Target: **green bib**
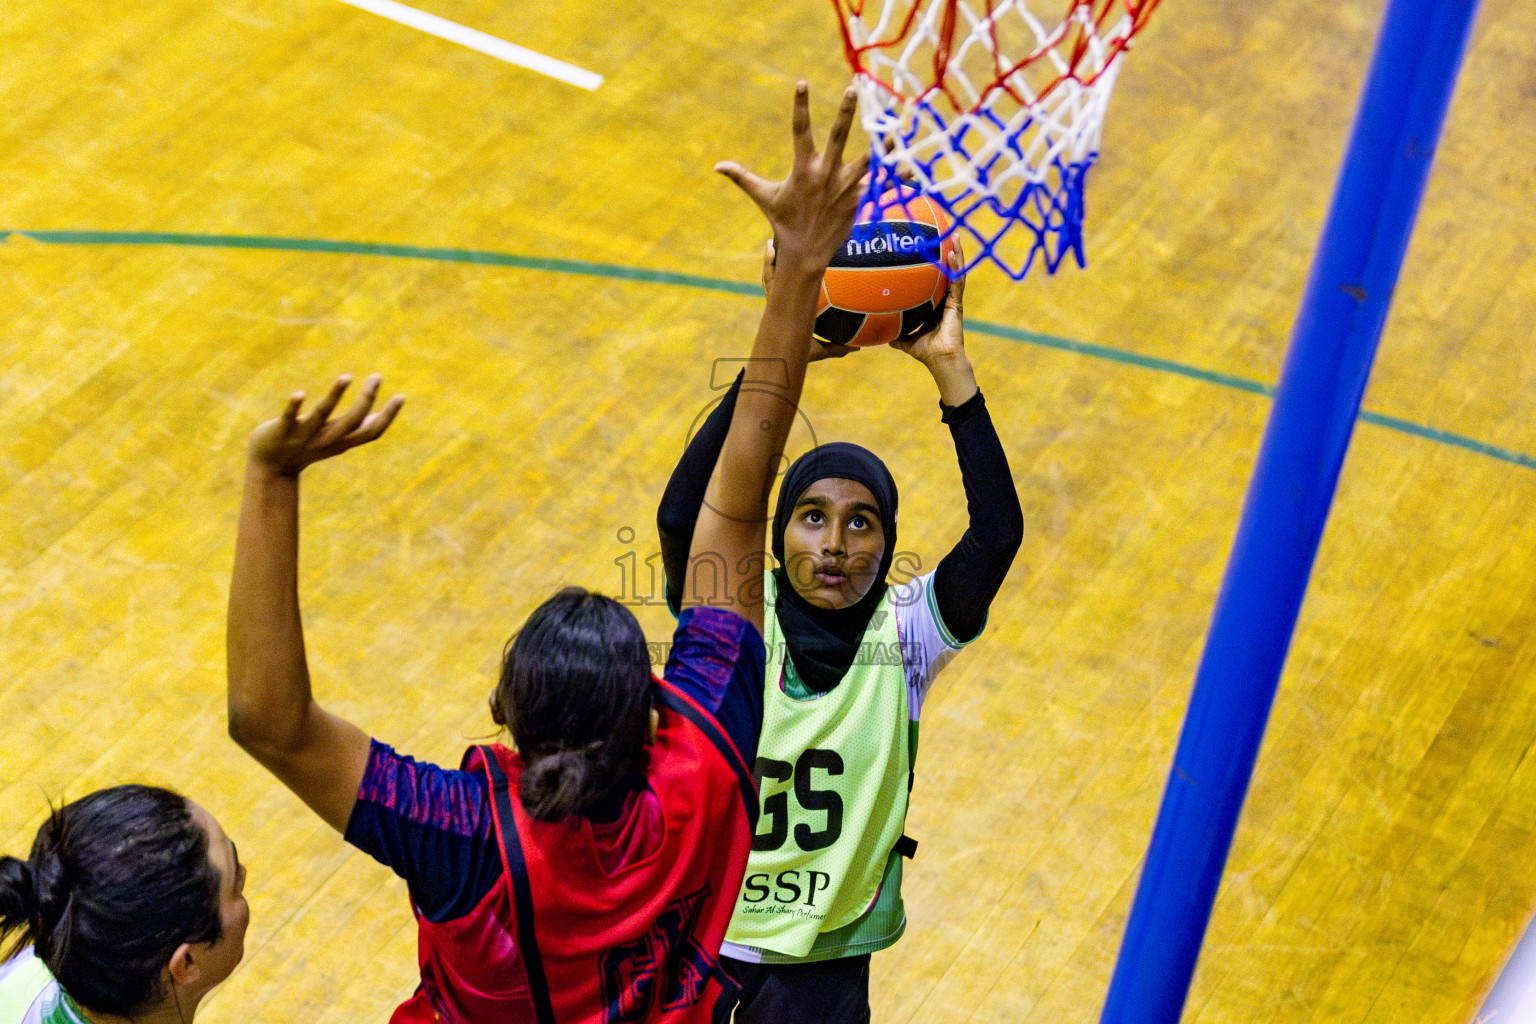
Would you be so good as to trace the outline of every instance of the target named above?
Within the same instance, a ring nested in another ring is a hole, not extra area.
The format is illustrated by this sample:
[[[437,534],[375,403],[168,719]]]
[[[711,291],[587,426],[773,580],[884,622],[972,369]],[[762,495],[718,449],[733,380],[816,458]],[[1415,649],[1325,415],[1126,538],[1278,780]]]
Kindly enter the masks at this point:
[[[45,965],[30,946],[4,965],[0,974],[0,1021],[42,1024],[90,1024],[58,985]]]
[[[726,938],[787,957],[805,957],[821,933],[847,926],[869,910],[878,894],[907,812],[910,769],[908,695],[894,611],[889,593],[879,604],[862,639],[860,653],[837,686],[812,700],[797,700],[782,691],[781,676],[793,670],[774,614],[775,580],[765,575],[765,641],[767,652],[763,727],[754,774],[759,778],[761,813],[743,888]]]

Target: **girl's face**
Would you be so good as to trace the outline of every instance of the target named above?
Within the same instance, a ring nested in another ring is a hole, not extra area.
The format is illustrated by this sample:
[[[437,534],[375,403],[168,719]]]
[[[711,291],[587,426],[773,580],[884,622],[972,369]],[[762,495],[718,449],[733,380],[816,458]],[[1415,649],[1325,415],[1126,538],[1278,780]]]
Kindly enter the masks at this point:
[[[784,550],[787,574],[796,592],[811,605],[831,611],[856,604],[871,588],[886,545],[876,499],[864,484],[841,478],[825,478],[812,483],[798,498],[784,531]]]
[[[217,822],[205,809],[194,803],[190,807],[192,816],[209,835],[209,858],[220,877],[219,906],[222,928],[218,941],[194,944],[195,961],[201,968],[200,986],[205,990],[226,979],[243,957],[245,937],[249,922],[249,906],[244,894],[246,873],[233,842],[227,836]]]

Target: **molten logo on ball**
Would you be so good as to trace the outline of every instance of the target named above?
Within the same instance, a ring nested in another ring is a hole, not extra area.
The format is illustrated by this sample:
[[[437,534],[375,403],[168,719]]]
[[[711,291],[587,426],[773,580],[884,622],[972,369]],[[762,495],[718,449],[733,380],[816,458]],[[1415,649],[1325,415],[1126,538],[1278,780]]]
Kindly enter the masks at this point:
[[[901,265],[910,262],[909,257],[915,254],[938,253],[938,230],[935,226],[905,221],[881,221],[871,224],[860,224],[855,226],[853,234],[843,247],[836,266]]]
[[[814,333],[820,341],[858,347],[882,344],[920,335],[938,324],[948,289],[948,277],[940,267],[954,248],[948,238],[940,240],[949,224],[938,205],[920,194],[890,208],[882,219],[874,219],[874,206],[866,206],[848,241],[843,245],[824,276]]]

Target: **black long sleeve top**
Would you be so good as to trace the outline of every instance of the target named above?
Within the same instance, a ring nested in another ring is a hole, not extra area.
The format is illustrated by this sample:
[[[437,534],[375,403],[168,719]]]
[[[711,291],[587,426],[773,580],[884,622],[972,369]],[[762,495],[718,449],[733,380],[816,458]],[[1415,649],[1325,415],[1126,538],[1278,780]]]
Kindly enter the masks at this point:
[[[988,610],[1010,568],[1023,537],[1022,510],[1005,455],[980,392],[954,408],[941,404],[942,421],[949,426],[960,468],[969,520],[966,532],[935,569],[934,595],[941,618],[951,635],[962,642],[974,639],[985,625]],[[739,377],[690,442],[670,478],[658,509],[657,522],[667,586],[667,599],[676,611],[675,596],[682,593],[693,530],[716,461],[725,440],[741,382]]]

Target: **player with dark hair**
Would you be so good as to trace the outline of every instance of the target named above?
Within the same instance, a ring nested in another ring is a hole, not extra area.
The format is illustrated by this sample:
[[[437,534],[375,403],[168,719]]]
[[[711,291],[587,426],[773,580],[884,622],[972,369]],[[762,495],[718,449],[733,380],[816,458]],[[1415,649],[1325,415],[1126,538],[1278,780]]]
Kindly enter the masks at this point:
[[[171,791],[142,785],[125,785],[99,790],[53,811],[37,832],[29,858],[0,857],[0,941],[9,940],[0,972],[0,1022],[7,1024],[85,1024],[87,1018],[191,1022],[203,997],[230,974],[242,957],[250,910],[243,895],[245,874],[233,844],[206,810]]]
[[[767,672],[763,731],[754,770],[761,788],[761,815],[745,882],[723,951],[728,969],[742,986],[737,1024],[855,1024],[869,1020],[869,955],[898,941],[907,923],[901,898],[902,858],[916,848],[903,834],[923,700],[936,674],[979,633],[1022,540],[1023,516],[1007,463],[963,346],[961,255],[949,264],[955,276],[940,326],[919,338],[891,344],[921,361],[938,386],[941,413],[957,452],[970,521],[965,534],[933,571],[891,585],[886,581],[897,552],[897,487],[885,464],[869,450],[844,442],[820,445],[799,458],[784,475],[773,522],[772,548],[780,566],[765,576]],[[691,441],[666,488],[658,515],[669,602],[686,593],[694,521],[702,510],[707,474],[732,415],[739,380]],[[778,285],[771,244],[763,276],[769,296]]]
[[[622,604],[573,586],[561,591],[535,611],[510,644],[491,704],[493,721],[510,729],[516,749],[525,756],[519,791],[526,814],[540,821],[559,821],[574,815],[601,818],[605,803],[644,787],[655,708],[648,647],[637,620]],[[579,688],[570,686],[573,679],[583,681]]]
[[[824,154],[813,148],[806,86],[800,83],[794,105],[794,167],[785,182],[768,182],[729,162],[717,167],[758,203],[780,241],[779,283],[765,306],[742,393],[706,485],[709,508],[699,515],[694,544],[724,558],[724,607],[685,601],[663,678],[652,677],[643,637],[633,614],[613,600],[577,589],[563,590],[534,611],[507,649],[491,712],[517,745],[474,747],[457,772],[404,757],[318,705],[311,693],[297,599],[298,478],[304,467],[381,436],[401,406],[398,397],[376,412],[377,376],[350,410],[333,417],[349,380],[342,377],[311,413],[295,394],[280,417],[258,426],[251,439],[229,611],[229,715],[231,736],[336,829],[405,878],[419,925],[420,987],[394,1014],[394,1022],[586,1024],[711,1021],[735,989],[717,957],[746,863],[757,800],[750,773],[763,710],[760,568],[768,490],[798,401],[821,273],[851,228],[867,159],[841,160],[856,103],[853,89],[846,92]]]

